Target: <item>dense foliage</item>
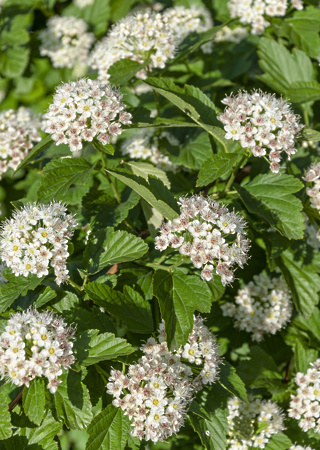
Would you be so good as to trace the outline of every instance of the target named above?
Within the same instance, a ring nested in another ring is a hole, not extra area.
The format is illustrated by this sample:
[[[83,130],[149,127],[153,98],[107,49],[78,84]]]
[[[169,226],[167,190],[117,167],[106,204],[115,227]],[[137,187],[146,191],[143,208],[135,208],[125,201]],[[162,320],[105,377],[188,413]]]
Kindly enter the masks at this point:
[[[319,0],[229,0],[146,0],[0,0],[0,312],[0,449],[37,449],[84,448],[88,450],[189,449],[225,450],[263,448],[271,450],[320,449],[320,312],[319,308],[320,278],[320,9]],[[74,443],[73,430],[79,430]]]

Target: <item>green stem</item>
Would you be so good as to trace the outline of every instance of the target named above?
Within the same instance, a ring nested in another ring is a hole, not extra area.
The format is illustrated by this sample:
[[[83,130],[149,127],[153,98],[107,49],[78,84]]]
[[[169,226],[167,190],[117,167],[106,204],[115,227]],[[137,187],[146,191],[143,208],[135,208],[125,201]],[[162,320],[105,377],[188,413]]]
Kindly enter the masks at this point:
[[[100,158],[101,159],[104,171],[99,171],[108,181],[116,199],[119,204],[121,204],[121,198],[118,191],[111,178],[107,171],[107,168],[106,163],[104,158],[103,153],[98,146],[99,145],[96,145],[94,141],[92,143],[95,149],[99,152]]]
[[[305,124],[308,125],[309,125],[309,120],[308,113],[306,109],[307,108],[302,107],[303,115]]]
[[[73,287],[79,294],[83,295],[83,288],[73,281],[74,280],[68,279],[67,281],[69,285]]]
[[[247,155],[243,155],[241,159],[238,164],[237,164],[233,170],[232,174],[227,183],[225,187],[221,193],[220,196],[221,197],[225,196],[229,191],[234,181],[239,169],[247,157]]]
[[[108,382],[109,376],[106,371],[105,371],[97,364],[96,363],[95,367],[97,371],[100,375],[106,385]]]

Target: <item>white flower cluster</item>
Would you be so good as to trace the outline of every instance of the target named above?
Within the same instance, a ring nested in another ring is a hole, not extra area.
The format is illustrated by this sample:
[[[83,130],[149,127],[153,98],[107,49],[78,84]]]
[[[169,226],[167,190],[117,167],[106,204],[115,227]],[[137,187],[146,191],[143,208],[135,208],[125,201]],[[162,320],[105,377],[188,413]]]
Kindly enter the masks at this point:
[[[126,17],[113,27],[105,38],[96,45],[91,55],[90,64],[92,68],[98,70],[99,78],[104,81],[108,80],[110,76],[108,73],[109,68],[117,61],[124,59],[130,59],[141,63],[150,58],[149,69],[158,68],[164,68],[167,61],[174,56],[177,45],[176,36],[169,27],[165,18],[160,13],[156,13],[151,12],[140,13]],[[137,77],[142,79],[146,78],[146,72],[143,70],[137,73]]]
[[[16,169],[20,163],[27,155],[29,150],[33,148],[33,143],[41,141],[41,137],[38,131],[40,127],[40,121],[35,116],[29,108],[21,107],[14,111],[12,109],[0,112],[0,180],[2,174],[6,172],[9,168]]]
[[[219,370],[218,366],[220,361],[218,354],[218,347],[215,339],[209,328],[204,325],[202,316],[198,316],[194,321],[192,333],[188,336],[188,340],[186,344],[179,348],[178,352],[181,356],[182,360],[186,360],[190,363],[201,367],[201,370],[198,376],[193,380],[192,384],[196,390],[202,389],[204,385],[214,383],[218,377]],[[162,332],[161,338],[165,340],[166,336],[163,329]]]
[[[289,450],[315,450],[309,446],[294,445],[290,447]]]
[[[49,264],[53,268],[56,277],[55,281],[59,285],[69,279],[66,261],[69,255],[68,250],[68,241],[72,236],[77,223],[73,216],[66,214],[66,206],[60,202],[53,202],[47,205],[45,204],[27,204],[22,209],[13,211],[13,218],[3,222],[0,237],[0,254],[1,258],[16,276],[22,275],[26,277],[30,274],[36,274],[39,278],[49,274]]]
[[[52,62],[54,68],[72,68],[76,66],[86,66],[90,49],[94,41],[94,34],[86,32],[88,27],[85,21],[81,19],[73,17],[67,17],[53,16],[48,20],[47,27],[38,34],[41,41],[40,50],[41,56],[48,56]]]
[[[320,212],[320,162],[319,162],[312,164],[310,168],[308,170],[304,179],[308,182],[312,182],[313,184],[312,188],[308,187],[306,188],[306,192],[307,194],[310,198],[311,207],[316,209]]]
[[[229,450],[248,450],[252,448],[257,448],[261,449],[265,448],[271,437],[284,429],[284,420],[282,412],[275,402],[261,400],[248,395],[249,403],[244,402],[235,397],[228,401],[229,417],[228,415],[229,430],[228,432]],[[259,429],[263,425],[261,432]]]
[[[264,16],[277,17],[285,16],[288,6],[288,0],[229,0],[228,5],[231,17],[234,18],[239,18],[241,23],[251,25],[253,34],[262,34],[266,27],[271,24],[266,20]],[[302,0],[291,0],[291,5],[298,10],[303,10],[303,4]]]
[[[174,7],[166,9],[163,14],[164,17],[167,21],[169,27],[174,33],[179,45],[184,40],[187,35],[193,32],[201,33],[206,31],[213,27],[213,22],[209,11],[205,7],[193,5],[189,8],[179,5]],[[204,53],[211,53],[212,49],[212,43],[208,42],[201,47]]]
[[[72,349],[73,343],[69,340],[73,338],[74,330],[65,323],[61,317],[54,315],[51,311],[39,312],[34,309],[28,309],[26,312],[16,313],[9,319],[4,331],[0,336],[0,372],[1,378],[7,378],[14,384],[18,386],[25,385],[29,387],[30,381],[37,377],[46,377],[49,382],[47,386],[51,393],[55,393],[61,381],[57,378],[62,374],[62,367],[68,369],[75,361]]]
[[[75,82],[66,83],[59,86],[53,98],[53,102],[49,107],[48,112],[44,115],[43,130],[51,135],[56,144],[68,144],[71,151],[82,150],[82,140],[90,142],[95,138],[103,144],[108,144],[112,136],[117,136],[122,133],[121,124],[130,124],[132,115],[125,111],[126,106],[122,102],[122,94],[110,85],[105,84],[98,80],[82,79]]]
[[[261,341],[264,334],[270,333],[274,334],[279,330],[284,327],[290,319],[292,312],[292,305],[290,293],[283,277],[275,278],[271,278],[261,273],[261,274],[252,276],[254,281],[250,281],[245,287],[239,290],[235,299],[236,304],[229,302],[225,303],[221,306],[224,316],[234,317],[235,321],[235,326],[240,329],[252,333],[252,340]]]
[[[95,4],[94,3],[95,0],[74,0],[74,4],[78,7],[82,9],[83,8],[89,5]]]
[[[242,148],[248,148],[254,156],[259,157],[265,156],[269,149],[270,170],[275,173],[278,173],[280,169],[281,153],[283,151],[288,154],[288,159],[297,151],[294,147],[294,139],[303,127],[299,122],[300,117],[292,112],[290,104],[281,98],[277,99],[274,94],[270,94],[255,90],[250,93],[239,91],[236,96],[228,96],[221,102],[227,105],[224,111],[217,118],[224,124],[224,128],[226,132],[225,138],[239,141]]]
[[[177,351],[172,352],[168,350],[163,321],[160,325],[158,340],[151,337],[141,349],[144,354],[136,364],[130,365],[126,375],[118,370],[112,370],[107,387],[107,392],[115,398],[112,403],[123,410],[125,415],[128,415],[134,428],[131,434],[147,441],[164,441],[173,434],[178,432],[184,422],[185,417],[195,389],[201,389],[203,385],[214,382],[217,377],[219,359],[217,355],[217,347],[214,339],[208,328],[203,325],[203,321],[199,316],[195,320],[193,330],[188,339],[188,343]],[[191,368],[180,359],[203,366],[201,371],[196,367]],[[197,375],[194,379],[193,373]]]
[[[247,259],[247,254],[249,247],[249,240],[245,238],[246,233],[244,229],[246,223],[241,216],[234,212],[230,212],[225,206],[209,198],[205,198],[201,195],[196,195],[189,197],[180,197],[179,202],[181,214],[179,218],[163,223],[160,230],[160,236],[155,237],[155,248],[162,251],[168,247],[177,248],[181,254],[189,256],[194,266],[199,269],[203,267],[201,274],[201,278],[208,281],[212,279],[214,269],[221,278],[223,286],[232,283],[234,279],[234,265],[243,266]]]
[[[228,42],[239,43],[243,40],[247,38],[248,35],[248,31],[243,27],[237,27],[233,29],[227,26],[224,26],[215,34],[214,39],[215,42]]]
[[[123,155],[129,155],[130,158],[148,160],[157,167],[165,171],[177,172],[180,167],[169,160],[168,156],[164,155],[159,151],[158,146],[157,138],[155,135],[154,130],[147,129],[145,130],[140,130],[131,138],[124,140],[121,146],[121,151]],[[178,140],[171,134],[163,131],[159,136],[159,138],[167,138],[171,145],[178,145]]]
[[[299,421],[299,427],[305,432],[313,428],[315,432],[320,433],[320,358],[313,363],[309,365],[313,366],[308,369],[306,374],[299,372],[296,374],[295,381],[298,387],[296,395],[291,395],[290,407],[289,409],[288,416]]]

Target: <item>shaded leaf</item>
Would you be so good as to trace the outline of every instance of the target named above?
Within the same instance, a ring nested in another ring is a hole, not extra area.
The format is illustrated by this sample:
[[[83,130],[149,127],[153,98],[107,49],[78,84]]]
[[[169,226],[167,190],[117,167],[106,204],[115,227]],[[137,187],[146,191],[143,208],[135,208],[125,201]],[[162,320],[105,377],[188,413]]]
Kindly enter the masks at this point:
[[[167,336],[168,345],[170,350],[179,348],[179,346],[185,344],[193,326],[193,313],[197,310],[203,312],[210,312],[212,296],[206,283],[198,277],[190,275],[174,274],[161,270],[155,272],[153,279],[153,292],[159,302],[162,319],[165,321],[165,329]]]

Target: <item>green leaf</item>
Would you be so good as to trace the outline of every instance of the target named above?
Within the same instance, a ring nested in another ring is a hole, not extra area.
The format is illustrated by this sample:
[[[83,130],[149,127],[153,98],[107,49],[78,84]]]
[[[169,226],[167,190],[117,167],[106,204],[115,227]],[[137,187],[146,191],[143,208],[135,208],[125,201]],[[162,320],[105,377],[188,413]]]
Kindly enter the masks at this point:
[[[197,181],[197,186],[199,187],[208,185],[214,181],[219,178],[224,177],[228,174],[237,163],[242,155],[238,153],[232,153],[230,154],[214,154],[204,162],[200,170]]]
[[[282,383],[282,377],[277,366],[272,357],[259,347],[253,346],[250,350],[250,359],[242,361],[238,367],[237,372],[246,385],[253,389],[266,388],[272,392],[274,388],[279,389],[280,386],[284,389],[286,388]]]
[[[256,177],[250,182],[243,186],[235,186],[240,196],[248,211],[261,217],[267,221],[271,226],[276,228],[282,235],[290,239],[299,239],[303,238],[304,228],[304,218],[302,214],[302,202],[292,194],[297,192],[303,187],[303,183],[292,175],[281,174],[263,174]]]
[[[110,313],[118,317],[126,323],[129,330],[136,333],[146,333],[150,334],[154,331],[153,320],[150,303],[142,298],[135,290],[128,286],[124,286],[124,293],[115,290],[104,284],[92,282],[85,285],[85,290],[90,299]]]
[[[151,164],[143,162],[130,161],[123,164],[127,167],[132,171],[132,173],[148,181],[149,177],[149,176],[153,176],[161,180],[165,186],[169,189],[171,188],[170,182],[166,173],[166,172],[158,168]]]
[[[35,308],[39,308],[50,301],[57,296],[57,292],[53,290],[48,286],[47,285],[43,292],[39,295],[37,299],[33,305]]]
[[[198,434],[205,449],[210,450],[225,450],[227,447],[227,441],[226,437],[228,432],[228,422],[227,418],[228,414],[227,402],[228,396],[224,390],[218,385],[214,385],[210,390],[205,400],[201,402],[201,407],[195,399],[191,405],[188,413],[192,427]]]
[[[213,136],[223,147],[226,153],[228,153],[228,149],[229,141],[224,138],[225,131],[221,128],[216,116],[218,110],[212,101],[197,87],[186,85],[182,88],[169,79],[163,78],[153,78],[151,77],[144,81],[154,89],[154,90],[162,95],[175,105],[200,126]]]
[[[192,129],[189,137],[188,135],[186,141],[178,146],[170,146],[170,143],[166,139],[162,139],[162,142],[160,148],[161,152],[163,148],[163,153],[170,153],[170,160],[174,163],[181,164],[185,167],[196,170],[199,170],[201,166],[212,154],[212,148],[208,134],[205,132],[197,133],[195,137]]]
[[[318,293],[320,290],[320,277],[317,272],[317,270],[308,263],[308,255],[304,256],[299,256],[299,252],[293,253],[288,249],[281,254],[281,258],[278,259],[279,266],[291,292],[292,298],[299,312],[301,312],[305,317],[309,317],[318,303],[319,299]]]
[[[1,388],[0,393],[0,440],[8,439],[11,436],[12,432],[11,417],[10,413],[8,409],[8,401],[6,393]]]
[[[168,220],[173,220],[178,217],[178,212],[177,204],[172,194],[161,181],[153,178],[149,178],[149,184],[142,178],[123,170],[112,171],[108,170],[110,174],[128,186],[136,192],[148,203],[153,207]]]
[[[45,277],[39,278],[35,275],[29,275],[29,277],[25,277],[21,276],[17,277],[10,273],[9,282],[2,286],[0,290],[0,313],[6,311],[19,296],[25,291],[32,290],[36,288],[42,282]],[[6,277],[7,272],[4,274]]]
[[[67,371],[69,372],[63,374],[58,378],[62,380],[56,393],[52,395],[54,408],[55,408],[55,414],[59,421],[63,421],[69,429],[85,429],[92,419],[92,407],[88,390],[81,380],[81,372],[75,372],[72,370]]]
[[[9,47],[5,52],[0,53],[0,70],[3,76],[9,78],[15,78],[21,76],[24,72],[27,66],[29,61],[30,49],[20,46]]]
[[[317,350],[309,348],[301,343],[297,338],[296,343],[294,348],[295,362],[295,368],[296,372],[299,372],[306,373],[308,368],[310,368],[310,363],[312,363],[317,359],[318,355],[319,352]]]
[[[305,82],[295,82],[291,84],[288,88],[287,94],[291,101],[295,103],[300,103],[311,102],[315,101],[320,100],[320,84],[316,81],[307,81],[309,82],[303,81]]]
[[[142,63],[137,62],[130,59],[122,59],[117,61],[108,69],[108,73],[110,76],[110,82],[114,85],[123,85],[125,84],[136,75],[136,73],[143,69],[148,65],[149,61],[148,59]]]
[[[109,22],[111,11],[110,4],[110,0],[95,0],[93,3],[83,8],[80,8],[73,4],[70,5],[62,10],[62,14],[68,16],[73,16],[78,18],[82,18],[86,22],[93,26],[96,35],[103,34],[107,30]]]
[[[113,145],[109,144],[104,145],[99,141],[95,138],[93,142],[93,146],[97,149],[103,152],[104,153],[111,155],[114,155],[115,151]]]
[[[120,408],[117,408],[111,404],[110,404],[97,415],[88,427],[87,431],[89,434],[89,438],[86,445],[86,450],[124,450],[129,435],[130,425],[130,421],[128,417],[124,415]]]
[[[77,367],[85,366],[89,366],[98,362],[108,360],[115,359],[120,356],[128,355],[134,351],[132,347],[125,339],[117,338],[111,333],[106,333],[98,334],[100,330],[86,330],[77,337],[74,347],[77,363]]]
[[[299,328],[307,332],[310,336],[309,340],[311,345],[318,349],[320,341],[320,310],[317,308],[315,308],[310,316],[306,318],[300,314],[295,318],[293,322],[294,326]]]
[[[220,372],[219,383],[226,389],[235,396],[246,402],[248,401],[247,396],[245,385],[239,376],[237,375],[236,370],[233,366],[226,361],[222,361],[220,367]]]
[[[292,42],[309,56],[315,59],[319,58],[320,39],[319,35],[320,27],[320,10],[314,7],[310,6],[303,10],[295,12],[292,17],[284,20],[289,26],[289,37]]]
[[[197,124],[193,122],[188,121],[188,122],[181,120],[173,118],[163,118],[159,117],[153,118],[150,117],[151,111],[152,110],[141,107],[137,107],[129,111],[132,115],[132,124],[127,126],[127,128],[146,128],[150,127],[154,128],[175,127],[186,127],[197,128]]]
[[[29,388],[25,388],[23,392],[22,402],[24,411],[27,416],[31,421],[37,425],[40,425],[45,415],[45,391],[44,380],[41,378],[36,378],[30,382]]]
[[[303,128],[302,133],[301,131],[302,138],[307,140],[315,142],[320,141],[320,132],[312,129],[310,128]]]
[[[111,228],[97,230],[91,234],[83,256],[83,265],[89,273],[93,274],[98,272],[105,267],[111,265],[135,260],[140,258],[147,252],[148,248],[147,244],[141,239],[125,231],[115,231]]]
[[[286,450],[292,445],[292,441],[283,433],[279,432],[271,437],[270,441],[266,444],[265,449],[266,450]]]
[[[223,28],[227,24],[223,24],[219,25],[209,29],[209,30],[199,33],[192,33],[187,36],[181,44],[177,55],[170,64],[174,64],[197,50],[204,44],[212,41],[217,32]]]
[[[48,450],[59,450],[56,442],[54,439],[60,432],[62,428],[62,424],[56,421],[52,415],[53,414],[49,411],[46,415],[40,426],[32,428],[28,426],[20,428],[21,436],[25,436],[28,438],[28,442],[25,448],[29,449],[40,449],[40,448]],[[13,450],[16,448],[22,449],[22,446],[14,446]]]
[[[153,290],[154,296],[158,299],[162,318],[165,322],[165,329],[167,336],[167,340],[170,350],[178,348],[186,343],[189,334],[191,333],[193,325],[193,313],[197,310],[203,312],[209,312],[211,307],[212,295],[206,283],[198,277],[191,275],[174,274],[161,270],[155,272],[153,279]]]
[[[292,53],[283,45],[276,42],[275,40],[264,37],[260,39],[258,48],[259,64],[265,74],[259,77],[261,79],[270,87],[280,93],[287,94],[287,91],[290,85],[295,82],[306,81],[313,81],[315,78],[312,63],[310,59],[302,50],[294,49]]]
[[[59,159],[53,160],[47,164],[43,170],[45,176],[41,183],[37,193],[38,202],[47,202],[64,198],[68,191],[71,185],[76,184],[84,185],[87,181],[95,168],[83,158],[66,158],[64,159]]]
[[[14,173],[16,173],[21,169],[25,167],[40,153],[47,147],[54,142],[53,141],[50,136],[48,136],[43,139],[35,146],[32,149],[28,154],[21,162],[17,168]]]

